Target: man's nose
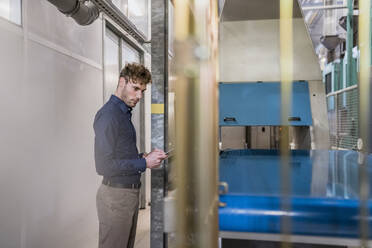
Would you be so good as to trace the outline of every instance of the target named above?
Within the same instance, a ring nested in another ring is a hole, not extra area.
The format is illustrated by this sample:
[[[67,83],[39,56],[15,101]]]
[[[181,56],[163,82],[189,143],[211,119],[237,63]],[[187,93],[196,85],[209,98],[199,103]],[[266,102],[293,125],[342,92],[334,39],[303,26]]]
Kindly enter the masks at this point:
[[[142,92],[138,92],[137,94],[137,98],[140,99],[143,97],[143,93]]]

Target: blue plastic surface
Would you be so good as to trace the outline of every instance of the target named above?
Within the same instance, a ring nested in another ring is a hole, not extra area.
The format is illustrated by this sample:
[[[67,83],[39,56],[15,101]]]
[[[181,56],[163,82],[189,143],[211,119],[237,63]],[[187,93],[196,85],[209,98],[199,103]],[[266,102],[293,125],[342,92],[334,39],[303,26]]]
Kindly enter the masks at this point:
[[[362,169],[358,162],[358,153],[353,151],[334,151],[321,150],[317,151],[292,151],[290,165],[290,174],[292,189],[290,196],[291,209],[290,213],[291,221],[291,233],[301,235],[340,237],[350,237],[357,238],[359,234],[359,210],[360,204],[359,193],[359,175]],[[284,214],[280,206],[280,159],[279,152],[274,150],[233,150],[220,154],[220,181],[228,182],[229,188],[228,194],[220,195],[220,201],[226,203],[226,207],[219,207],[219,223],[221,231],[281,233],[280,219]],[[369,155],[364,173],[367,173],[372,183],[372,157]],[[372,239],[372,218],[368,217],[370,228],[370,236]],[[372,201],[368,199],[368,208],[372,214]],[[370,193],[372,189],[370,184]]]
[[[281,104],[281,98],[280,83],[221,83],[220,82],[219,89],[220,94],[219,99],[219,126],[276,126],[283,125],[280,118]],[[308,83],[306,82],[294,82],[292,89],[292,101],[290,115],[289,117],[299,118],[299,121],[290,121],[289,124],[295,126],[312,126],[312,121]],[[235,118],[235,120],[227,120],[230,118]]]

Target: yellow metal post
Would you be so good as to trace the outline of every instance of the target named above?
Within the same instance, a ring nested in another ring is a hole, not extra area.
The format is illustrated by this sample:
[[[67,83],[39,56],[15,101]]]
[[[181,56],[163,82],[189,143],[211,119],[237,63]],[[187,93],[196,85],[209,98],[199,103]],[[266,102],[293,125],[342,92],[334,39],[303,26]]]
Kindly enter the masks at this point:
[[[217,98],[218,94],[217,73],[217,48],[218,36],[217,1],[207,0],[175,0],[175,57],[173,67],[175,71],[175,137],[176,192],[176,238],[175,247],[179,248],[188,247],[194,247],[213,248],[218,247],[218,194],[217,190],[218,180],[218,103]]]
[[[371,58],[371,13],[370,15],[371,7],[370,0],[359,0],[359,26],[358,30],[359,36],[360,61],[359,84],[359,94],[360,136],[363,140],[364,146],[359,155],[360,173],[359,172],[360,182],[360,225],[361,247],[367,247],[369,232],[369,210],[368,206],[369,192],[369,179],[365,161],[366,154],[370,149],[370,139],[369,141],[370,134],[369,130],[370,114],[370,80]],[[351,57],[351,53],[347,55]]]
[[[283,212],[281,223],[281,229],[283,234],[282,247],[289,247],[291,224],[289,214],[291,208],[290,203],[291,181],[289,162],[290,157],[289,142],[289,125],[288,118],[290,113],[293,73],[293,21],[292,17],[293,13],[293,0],[280,0],[280,59],[281,81],[281,123],[282,123],[280,139],[281,163],[281,191],[282,195],[281,200],[281,208]]]

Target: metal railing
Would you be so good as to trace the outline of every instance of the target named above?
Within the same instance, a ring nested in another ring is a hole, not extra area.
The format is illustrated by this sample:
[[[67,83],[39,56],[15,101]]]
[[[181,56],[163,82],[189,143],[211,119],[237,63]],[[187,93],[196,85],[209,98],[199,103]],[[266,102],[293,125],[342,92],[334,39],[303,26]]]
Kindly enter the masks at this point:
[[[327,94],[327,107],[329,123],[330,135],[330,141],[332,149],[357,149],[357,141],[359,137],[359,101],[358,86],[354,85],[343,89]]]

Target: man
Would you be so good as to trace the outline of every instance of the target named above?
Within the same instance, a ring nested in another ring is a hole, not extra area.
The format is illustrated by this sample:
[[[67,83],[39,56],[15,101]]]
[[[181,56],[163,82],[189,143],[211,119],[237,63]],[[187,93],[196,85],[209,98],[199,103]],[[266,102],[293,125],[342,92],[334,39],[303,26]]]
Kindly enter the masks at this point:
[[[136,63],[127,64],[120,74],[118,85],[114,95],[113,94],[109,100],[96,114],[94,122],[95,140],[95,158],[96,170],[98,174],[103,176],[102,184],[98,190],[97,195],[97,208],[99,223],[99,248],[132,248],[134,244],[138,213],[140,180],[141,174],[148,168],[150,169],[159,167],[161,163],[167,156],[164,151],[156,149],[148,154],[139,154],[136,145],[136,134],[135,129],[131,121],[131,111],[143,96],[147,84],[151,82],[151,74],[144,66]]]

